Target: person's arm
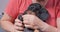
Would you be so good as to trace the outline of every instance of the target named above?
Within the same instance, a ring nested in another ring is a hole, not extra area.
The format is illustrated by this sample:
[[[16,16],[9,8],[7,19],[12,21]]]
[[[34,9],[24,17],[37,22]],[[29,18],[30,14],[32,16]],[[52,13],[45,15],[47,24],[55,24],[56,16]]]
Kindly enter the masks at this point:
[[[8,15],[4,13],[4,14],[0,22],[1,23],[1,27],[5,30],[11,32],[14,30],[13,21],[14,19]]]
[[[9,2],[4,12],[4,14],[0,22],[1,23],[1,27],[5,30],[9,32],[14,32],[14,21],[17,16],[19,11],[18,12],[19,4],[21,0],[9,0]]]
[[[60,32],[60,16],[58,19],[57,17],[57,22],[58,32]]]
[[[57,26],[58,27],[54,27],[42,22],[40,24],[45,27],[45,26],[47,27],[43,29],[46,29],[43,31],[52,32],[60,32],[60,4],[59,0],[56,8],[57,13],[56,17],[57,16],[56,22]],[[43,27],[42,26],[42,28],[43,28]]]
[[[59,0],[55,0],[59,2],[55,3],[56,5],[57,3],[56,9],[55,7],[57,14],[56,12],[57,16],[56,14],[57,18],[56,21],[57,27],[56,28],[49,25],[48,24],[48,28],[44,23],[43,26],[44,24],[47,28],[46,27],[45,31],[50,32],[60,32],[60,1]],[[57,11],[58,11],[58,12],[57,13]]]
[[[16,19],[14,24],[13,21],[14,23],[14,19],[10,16],[4,13],[4,14],[0,22],[1,26],[5,31],[10,32],[23,32],[24,28],[23,29],[22,21],[21,21],[17,19]]]
[[[40,23],[37,25],[41,28],[39,29],[42,30],[44,32],[57,32],[57,28],[49,25],[46,23],[40,20],[38,23]]]

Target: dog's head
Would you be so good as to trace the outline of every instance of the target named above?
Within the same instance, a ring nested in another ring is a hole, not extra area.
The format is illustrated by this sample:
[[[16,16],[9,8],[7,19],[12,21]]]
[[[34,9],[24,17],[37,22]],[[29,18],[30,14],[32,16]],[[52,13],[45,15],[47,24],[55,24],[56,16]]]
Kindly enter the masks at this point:
[[[48,11],[44,8],[38,3],[32,3],[28,8],[23,14],[23,15],[28,14],[36,15],[38,18],[44,21],[47,20],[48,16],[49,18],[49,14]]]
[[[49,17],[49,15],[48,11],[44,8],[38,3],[33,3],[33,5],[32,3],[24,13],[25,14],[31,14],[35,15],[39,18],[44,21]]]

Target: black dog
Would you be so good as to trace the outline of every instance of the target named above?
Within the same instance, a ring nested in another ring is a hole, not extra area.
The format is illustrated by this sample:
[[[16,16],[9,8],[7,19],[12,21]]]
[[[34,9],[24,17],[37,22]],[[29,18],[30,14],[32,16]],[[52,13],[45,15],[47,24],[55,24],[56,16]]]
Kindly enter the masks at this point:
[[[40,19],[44,21],[44,22],[48,19],[49,15],[48,11],[43,7],[39,4],[38,3],[34,3],[32,4],[28,7],[28,8],[23,14],[23,15],[27,14],[31,14],[35,15]],[[25,32],[29,32],[33,32],[33,30],[29,29],[30,30],[26,29],[25,28]],[[21,15],[19,15],[18,18],[19,19],[23,21],[23,19]],[[26,30],[27,30],[28,31],[26,31]]]

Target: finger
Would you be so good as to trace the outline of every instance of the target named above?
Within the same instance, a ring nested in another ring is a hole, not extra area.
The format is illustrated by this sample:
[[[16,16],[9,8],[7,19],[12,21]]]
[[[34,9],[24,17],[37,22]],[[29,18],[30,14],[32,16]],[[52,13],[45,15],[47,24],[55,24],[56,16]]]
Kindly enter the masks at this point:
[[[26,15],[21,16],[23,17],[23,20],[27,20],[27,16],[29,19],[28,15],[29,16],[27,13]]]
[[[23,27],[23,24],[21,23],[15,23],[15,26],[22,27]]]
[[[27,25],[30,25],[30,22],[25,20],[22,22]]]
[[[34,29],[34,26],[29,25],[25,25],[25,27],[29,28]]]
[[[24,27],[19,27],[15,26],[15,29],[19,31],[23,31],[24,29]]]
[[[38,26],[34,26],[34,29],[38,29],[39,31],[39,27]]]
[[[16,30],[15,32],[22,32],[24,31],[20,31]]]
[[[33,29],[39,29],[39,27],[35,25],[25,25],[25,27]]]
[[[34,18],[36,16],[27,14],[22,16],[22,17],[26,19],[27,17],[30,18]]]
[[[16,19],[15,22],[17,22],[21,23],[23,22],[18,19]]]

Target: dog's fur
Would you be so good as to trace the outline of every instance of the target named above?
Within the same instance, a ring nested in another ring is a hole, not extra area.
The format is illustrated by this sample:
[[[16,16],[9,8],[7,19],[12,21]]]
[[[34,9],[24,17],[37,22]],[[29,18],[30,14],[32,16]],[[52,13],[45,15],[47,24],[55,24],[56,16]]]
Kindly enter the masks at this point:
[[[44,21],[47,20],[48,16],[49,18],[49,14],[47,10],[39,4],[37,3],[33,3],[33,5],[32,3],[24,13],[24,14],[28,14],[25,12],[30,11],[31,11],[35,13],[37,17]]]

